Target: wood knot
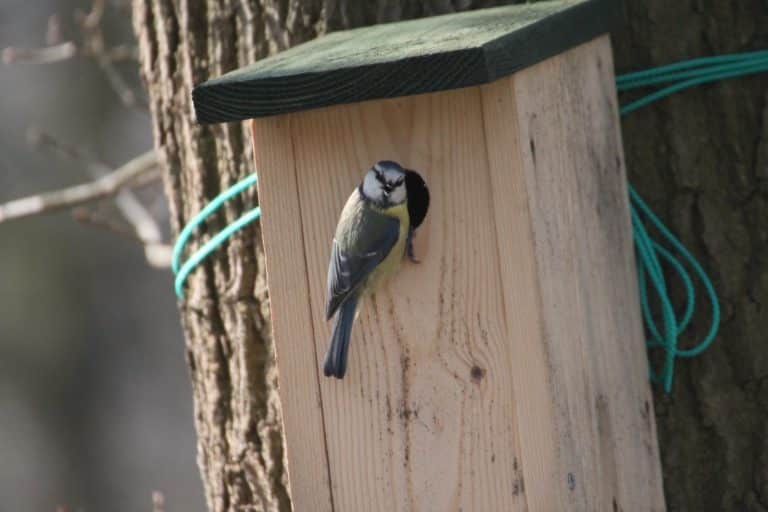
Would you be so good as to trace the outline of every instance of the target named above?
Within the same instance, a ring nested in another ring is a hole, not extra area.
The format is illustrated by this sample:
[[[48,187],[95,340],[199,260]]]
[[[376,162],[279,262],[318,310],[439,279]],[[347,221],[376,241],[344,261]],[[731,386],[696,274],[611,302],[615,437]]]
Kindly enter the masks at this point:
[[[481,382],[485,375],[486,371],[482,368],[477,365],[473,365],[470,371],[470,376],[473,382],[477,384]]]

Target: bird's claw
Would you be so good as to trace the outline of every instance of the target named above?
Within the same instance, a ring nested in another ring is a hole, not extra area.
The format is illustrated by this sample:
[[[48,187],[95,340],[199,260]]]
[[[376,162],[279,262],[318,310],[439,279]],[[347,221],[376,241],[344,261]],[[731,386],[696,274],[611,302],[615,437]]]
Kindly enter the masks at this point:
[[[406,254],[408,258],[412,263],[419,264],[421,261],[416,258],[412,241],[412,239],[409,239],[407,244],[406,253]]]

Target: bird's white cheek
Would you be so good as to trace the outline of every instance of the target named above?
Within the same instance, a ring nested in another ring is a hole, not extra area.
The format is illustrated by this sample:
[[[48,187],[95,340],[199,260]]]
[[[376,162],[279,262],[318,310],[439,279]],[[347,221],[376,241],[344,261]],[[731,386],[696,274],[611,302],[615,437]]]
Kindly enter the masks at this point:
[[[377,200],[381,195],[381,189],[373,179],[366,178],[363,183],[363,194],[368,198],[373,200]]]
[[[404,187],[399,187],[391,193],[389,202],[392,204],[399,204],[405,201],[406,197],[406,192]]]

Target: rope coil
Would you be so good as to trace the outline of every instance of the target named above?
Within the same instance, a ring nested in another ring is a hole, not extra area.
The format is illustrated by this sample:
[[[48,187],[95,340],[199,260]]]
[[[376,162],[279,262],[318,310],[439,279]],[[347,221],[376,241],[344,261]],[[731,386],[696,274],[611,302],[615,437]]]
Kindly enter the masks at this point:
[[[667,393],[671,392],[673,382],[676,357],[690,358],[699,355],[711,345],[718,331],[721,319],[718,298],[712,282],[697,260],[660,220],[630,185],[629,190],[633,236],[638,263],[637,270],[642,314],[649,337],[646,343],[649,349],[662,348],[665,352],[664,362],[658,374],[651,366],[649,375],[653,381],[660,382]],[[619,75],[616,80],[617,90],[621,92],[667,83],[671,84],[622,106],[620,112],[622,116],[679,91],[698,85],[735,77],[744,76],[768,71],[768,50],[698,58],[640,71]],[[690,325],[695,312],[696,296],[693,282],[685,264],[692,270],[703,286],[710,304],[710,326],[704,337],[688,349],[678,348],[679,338]],[[684,310],[681,317],[677,315],[671,301],[662,266],[662,260],[670,267],[682,282],[686,297]],[[655,291],[661,318],[661,326],[656,324],[649,299],[649,290]],[[646,228],[643,218],[656,229],[672,250],[668,250],[660,242],[653,239]]]
[[[238,182],[218,195],[210,202],[186,224],[179,235],[173,249],[171,267],[175,275],[174,288],[176,295],[180,300],[183,296],[183,285],[191,271],[212,252],[228,239],[232,234],[250,223],[260,218],[261,214],[260,207],[256,207],[243,215],[234,222],[230,224],[199,248],[193,252],[185,262],[181,265],[181,256],[195,228],[203,222],[214,213],[229,199],[251,186],[257,183],[257,175],[254,173]]]

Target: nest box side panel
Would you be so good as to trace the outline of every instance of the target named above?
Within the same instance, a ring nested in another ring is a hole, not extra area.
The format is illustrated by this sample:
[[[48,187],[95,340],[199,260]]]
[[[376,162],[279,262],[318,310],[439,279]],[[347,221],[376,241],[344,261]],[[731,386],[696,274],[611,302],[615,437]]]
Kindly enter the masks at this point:
[[[254,121],[252,127],[260,203],[263,213],[261,225],[269,291],[272,329],[279,371],[278,378],[284,436],[287,441],[286,445],[292,502],[295,510],[329,512],[333,510],[327,464],[324,428],[317,370],[313,328],[309,300],[309,285],[306,271],[305,248],[303,237],[289,116]]]
[[[452,510],[525,510],[527,505],[522,474],[511,359],[520,356],[511,352],[500,277],[500,262],[491,198],[492,186],[487,160],[479,88],[471,88],[405,98],[381,100],[292,114],[292,127],[317,356],[316,367],[320,369],[332,325],[323,318],[331,239],[343,204],[372,162],[389,158],[422,172],[433,195],[429,215],[416,237],[416,254],[421,264],[405,263],[397,276],[363,305],[352,335],[347,375],[343,381],[321,378],[320,384],[334,505],[337,511]]]
[[[568,481],[573,501],[568,510],[663,510],[665,506],[637,284],[625,172],[609,36],[603,36],[516,74],[505,91],[505,83],[486,86],[487,97],[506,94],[516,98],[518,141],[529,204],[545,335],[545,349],[551,369],[551,383],[559,447],[568,473],[557,475],[560,482]]]

